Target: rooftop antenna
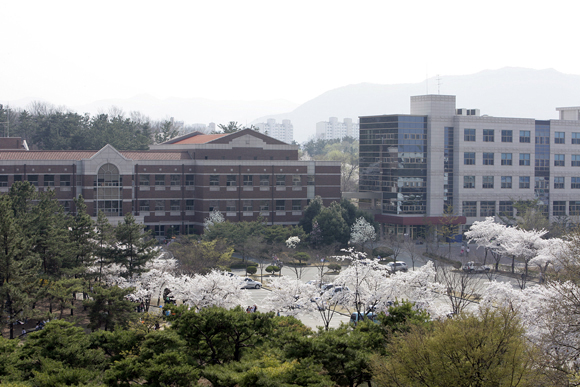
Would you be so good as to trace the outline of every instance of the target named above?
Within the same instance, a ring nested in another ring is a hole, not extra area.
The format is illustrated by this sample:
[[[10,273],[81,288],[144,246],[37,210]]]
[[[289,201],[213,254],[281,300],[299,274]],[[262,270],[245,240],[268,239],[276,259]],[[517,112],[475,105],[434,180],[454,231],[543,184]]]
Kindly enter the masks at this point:
[[[438,94],[440,94],[441,78],[439,74],[436,76],[437,84]]]

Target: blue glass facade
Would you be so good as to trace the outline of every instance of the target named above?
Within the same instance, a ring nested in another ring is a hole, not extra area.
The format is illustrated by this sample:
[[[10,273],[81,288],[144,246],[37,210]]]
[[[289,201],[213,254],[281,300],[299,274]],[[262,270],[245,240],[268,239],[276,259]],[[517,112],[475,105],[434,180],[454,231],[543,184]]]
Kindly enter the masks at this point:
[[[360,192],[371,191],[382,191],[382,212],[388,214],[424,214],[426,209],[427,179],[427,116],[417,116],[390,115],[388,116],[360,117],[360,173],[359,188]]]

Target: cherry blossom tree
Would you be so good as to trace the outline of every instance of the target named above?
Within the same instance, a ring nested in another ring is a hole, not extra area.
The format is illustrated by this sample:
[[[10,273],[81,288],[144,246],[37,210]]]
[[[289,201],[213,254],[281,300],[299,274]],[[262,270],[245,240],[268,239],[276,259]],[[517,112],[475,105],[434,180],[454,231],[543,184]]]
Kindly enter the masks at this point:
[[[222,213],[218,210],[214,209],[214,210],[210,212],[208,217],[204,219],[204,230],[207,230],[213,226],[214,224],[221,223],[225,222],[225,219]]]
[[[501,224],[495,222],[494,217],[488,217],[483,221],[476,221],[465,234],[467,239],[475,242],[478,248],[481,247],[485,249],[487,254],[488,250],[492,255],[495,261],[495,270],[498,270],[500,261],[502,256],[505,252],[501,243],[501,238],[507,227]]]
[[[359,217],[356,221],[351,228],[350,243],[354,245],[359,245],[361,250],[364,251],[365,243],[370,242],[371,244],[371,249],[376,238],[376,232],[374,226],[367,221],[364,217]]]

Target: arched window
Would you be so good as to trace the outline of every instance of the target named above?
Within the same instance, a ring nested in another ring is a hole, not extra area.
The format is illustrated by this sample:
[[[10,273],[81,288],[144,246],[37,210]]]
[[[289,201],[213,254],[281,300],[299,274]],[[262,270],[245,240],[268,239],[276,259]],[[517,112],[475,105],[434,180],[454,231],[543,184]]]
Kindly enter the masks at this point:
[[[96,188],[96,192],[97,206],[98,210],[102,210],[107,216],[122,216],[122,205],[121,196],[122,190],[121,177],[119,173],[119,169],[113,164],[107,163],[100,167],[97,175]]]

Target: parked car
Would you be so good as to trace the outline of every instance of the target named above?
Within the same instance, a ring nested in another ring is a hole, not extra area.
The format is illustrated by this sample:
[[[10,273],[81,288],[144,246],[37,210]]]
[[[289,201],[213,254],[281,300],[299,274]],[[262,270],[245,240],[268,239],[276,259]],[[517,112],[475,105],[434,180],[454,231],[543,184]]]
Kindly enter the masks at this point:
[[[252,280],[251,278],[246,277],[242,280],[241,284],[241,288],[244,289],[259,289],[263,286],[262,285],[260,282]]]
[[[464,272],[471,273],[483,273],[488,272],[492,269],[488,266],[482,265],[481,263],[473,262],[475,261],[471,261],[463,265],[462,269]]]
[[[369,320],[374,322],[375,323],[379,323],[378,319],[377,318],[377,314],[373,312],[369,312],[365,315],[364,313],[352,313],[350,319],[349,323],[354,325],[355,327],[359,321],[364,320]]]
[[[408,267],[406,263],[402,261],[396,261],[394,262],[389,262],[386,266],[388,270],[392,272],[401,271],[406,272],[408,271]]]

